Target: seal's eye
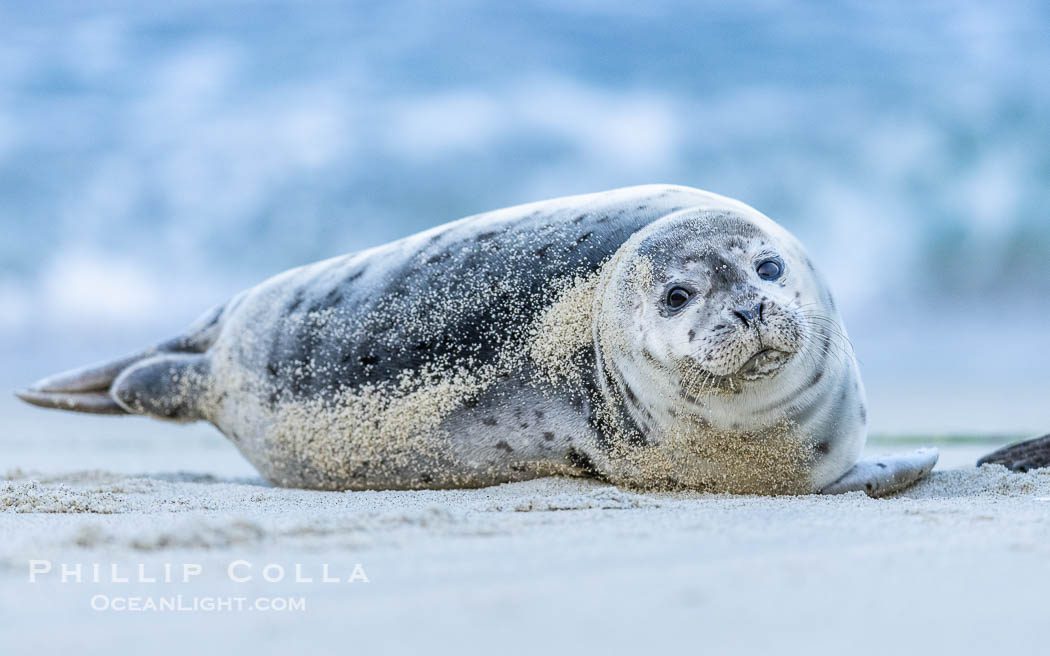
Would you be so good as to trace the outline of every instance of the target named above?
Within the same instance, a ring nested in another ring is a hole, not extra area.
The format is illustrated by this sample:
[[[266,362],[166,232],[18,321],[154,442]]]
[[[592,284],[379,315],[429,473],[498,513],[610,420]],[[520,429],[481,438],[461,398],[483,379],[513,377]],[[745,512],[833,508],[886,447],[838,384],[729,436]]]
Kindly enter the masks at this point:
[[[675,287],[670,289],[667,295],[666,301],[668,308],[674,311],[678,310],[685,306],[691,296],[689,291],[681,287]]]
[[[761,278],[772,281],[778,279],[782,274],[783,267],[779,261],[775,259],[765,259],[756,267],[756,271]]]

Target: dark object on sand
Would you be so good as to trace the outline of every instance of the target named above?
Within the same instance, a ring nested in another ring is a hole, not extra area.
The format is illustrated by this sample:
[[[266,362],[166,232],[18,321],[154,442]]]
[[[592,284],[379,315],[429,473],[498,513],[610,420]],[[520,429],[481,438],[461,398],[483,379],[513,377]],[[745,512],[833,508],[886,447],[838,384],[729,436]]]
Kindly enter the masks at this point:
[[[997,450],[983,457],[977,462],[977,466],[988,464],[998,464],[1018,473],[1050,466],[1050,434],[1013,444]]]

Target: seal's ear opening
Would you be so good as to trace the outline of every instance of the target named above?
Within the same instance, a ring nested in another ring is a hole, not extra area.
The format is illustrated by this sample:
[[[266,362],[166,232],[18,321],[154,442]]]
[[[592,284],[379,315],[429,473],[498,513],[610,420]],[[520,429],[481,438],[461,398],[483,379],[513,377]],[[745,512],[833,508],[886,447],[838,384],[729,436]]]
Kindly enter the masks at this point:
[[[1050,434],[1009,445],[986,455],[977,461],[977,466],[988,464],[998,464],[1018,473],[1050,466]]]

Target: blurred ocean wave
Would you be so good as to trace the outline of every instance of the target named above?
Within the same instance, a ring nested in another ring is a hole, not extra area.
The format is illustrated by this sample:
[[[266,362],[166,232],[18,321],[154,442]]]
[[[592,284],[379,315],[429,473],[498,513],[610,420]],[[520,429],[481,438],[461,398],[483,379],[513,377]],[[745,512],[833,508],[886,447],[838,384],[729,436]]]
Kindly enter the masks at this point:
[[[1038,2],[838,3],[832,6],[752,1],[723,6],[688,3],[364,3],[306,2],[286,4],[224,2],[3,3],[0,7],[0,349],[12,382],[125,350],[178,329],[211,304],[284,268],[393,239],[460,216],[521,202],[648,182],[686,183],[740,198],[780,221],[802,238],[832,282],[866,371],[876,429],[1024,431],[1050,427],[1050,355],[1048,351],[1050,282],[1050,9]]]

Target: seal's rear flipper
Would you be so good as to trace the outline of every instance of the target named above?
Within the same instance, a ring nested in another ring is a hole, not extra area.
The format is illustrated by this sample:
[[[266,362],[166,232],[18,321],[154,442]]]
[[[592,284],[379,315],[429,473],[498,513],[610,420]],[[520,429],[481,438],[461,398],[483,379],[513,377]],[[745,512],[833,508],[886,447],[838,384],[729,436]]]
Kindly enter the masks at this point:
[[[880,497],[900,491],[912,485],[927,475],[934,467],[940,454],[936,448],[924,448],[908,454],[897,454],[876,459],[859,462],[838,480],[821,490],[821,494],[838,494],[855,491],[863,491],[872,497]]]
[[[1022,472],[1046,467],[1050,467],[1050,434],[1044,436],[1009,445],[986,455],[977,461],[977,466],[988,464],[999,464],[1013,471]]]
[[[16,392],[16,396],[28,403],[42,407],[97,414],[139,414],[177,421],[192,421],[200,418],[199,402],[206,389],[208,362],[205,355],[189,353],[158,353],[152,351],[98,366],[85,368],[56,375],[40,381],[28,389]]]
[[[119,405],[108,393],[112,383],[125,368],[141,359],[145,354],[138,354],[98,365],[80,368],[44,378],[26,389],[15,393],[17,397],[31,404],[42,407],[98,414],[127,414],[126,410]]]
[[[28,388],[14,393],[22,400],[41,407],[97,414],[143,414],[179,421],[189,421],[201,418],[198,406],[208,368],[205,353],[219,334],[224,306],[219,306],[204,314],[182,335],[135,354],[105,363],[69,371],[42,379]]]
[[[26,402],[40,407],[96,414],[128,414],[125,410],[109,396],[107,392],[80,392],[74,393],[52,392],[44,392],[31,389],[27,389],[14,392],[17,397]]]
[[[201,404],[208,389],[209,362],[206,355],[198,354],[170,353],[155,356],[141,361],[123,370],[111,386],[110,395],[120,406],[130,413],[177,421],[195,421],[203,418]]]

